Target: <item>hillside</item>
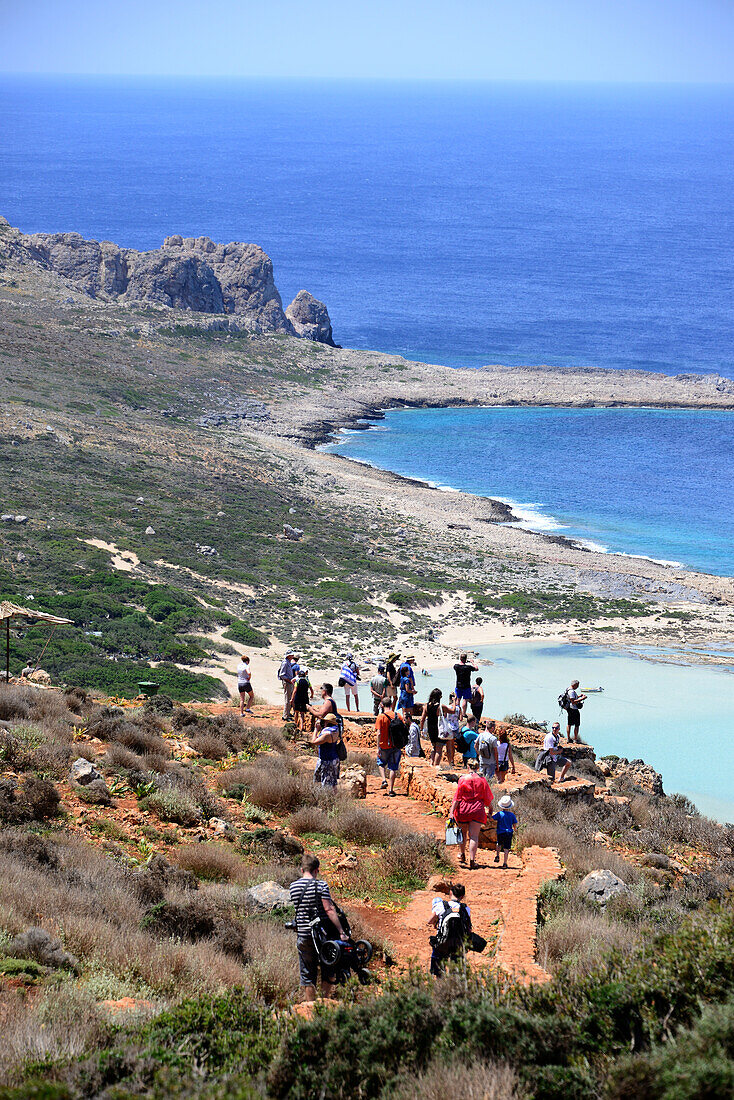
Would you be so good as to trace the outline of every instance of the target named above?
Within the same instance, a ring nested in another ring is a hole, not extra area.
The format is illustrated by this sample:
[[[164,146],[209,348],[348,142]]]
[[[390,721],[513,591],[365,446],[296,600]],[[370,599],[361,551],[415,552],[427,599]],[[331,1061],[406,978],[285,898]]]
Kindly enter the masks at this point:
[[[435,661],[448,663],[456,630],[512,629],[521,634],[560,630],[589,639],[678,643],[683,615],[688,644],[732,639],[732,580],[673,570],[645,560],[600,555],[508,526],[508,508],[488,499],[450,495],[312,449],[334,426],[395,403],[581,401],[732,407],[734,383],[711,377],[640,375],[624,372],[561,372],[542,369],[461,371],[406,362],[398,357],[339,349],[289,335],[223,331],[210,316],[148,303],[95,300],[19,247],[17,232],[0,226],[0,468],[0,588],[1,597],[74,619],[48,639],[48,629],[14,623],[11,672],[42,655],[53,680],[129,696],[154,662],[158,682],[180,698],[213,698],[234,658],[233,645],[278,648],[292,641],[315,667],[332,668],[348,647],[376,652],[408,639]],[[286,539],[285,524],[304,533]]]

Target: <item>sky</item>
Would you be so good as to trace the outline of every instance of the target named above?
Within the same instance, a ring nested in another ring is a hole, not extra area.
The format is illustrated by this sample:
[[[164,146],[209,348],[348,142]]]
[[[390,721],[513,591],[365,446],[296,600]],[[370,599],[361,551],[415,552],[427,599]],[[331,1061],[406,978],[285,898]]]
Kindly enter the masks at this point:
[[[303,78],[435,79],[730,83],[734,76],[734,0],[368,0],[116,0],[0,0],[0,72]]]

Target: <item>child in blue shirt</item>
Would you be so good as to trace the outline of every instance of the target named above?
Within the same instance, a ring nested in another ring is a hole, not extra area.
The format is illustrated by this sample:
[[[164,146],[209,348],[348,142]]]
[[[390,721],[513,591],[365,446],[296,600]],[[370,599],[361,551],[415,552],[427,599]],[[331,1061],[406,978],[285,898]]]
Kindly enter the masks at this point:
[[[508,856],[512,843],[514,826],[517,825],[518,819],[512,811],[514,807],[514,803],[509,795],[504,795],[499,802],[499,811],[492,815],[496,825],[496,854],[494,862],[499,862],[501,850],[504,854],[504,861],[502,866],[506,868],[508,864]]]

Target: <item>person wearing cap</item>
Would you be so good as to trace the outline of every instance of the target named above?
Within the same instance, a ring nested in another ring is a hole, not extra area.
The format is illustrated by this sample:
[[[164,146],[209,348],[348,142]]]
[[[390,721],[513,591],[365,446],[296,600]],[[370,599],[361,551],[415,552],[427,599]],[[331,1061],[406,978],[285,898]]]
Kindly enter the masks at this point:
[[[385,664],[381,662],[377,667],[377,671],[370,681],[370,689],[373,701],[373,709],[375,716],[379,716],[381,706],[383,702],[387,702],[387,686],[388,682],[385,673]]]
[[[400,678],[399,683],[400,691],[397,708],[402,714],[403,720],[408,726],[412,715],[416,690],[415,678],[412,666],[416,663],[413,655],[406,657],[399,671]]]
[[[298,670],[297,665],[298,657],[292,649],[286,652],[284,661],[282,663],[278,672],[278,677],[282,685],[284,697],[283,721],[289,721],[292,716],[292,705],[295,686],[296,675]]]
[[[506,868],[508,864],[508,856],[512,843],[514,828],[518,820],[513,811],[514,807],[513,799],[508,795],[504,795],[499,801],[499,810],[492,815],[496,825],[496,853],[494,862],[499,863],[501,850],[504,854],[502,867]]]

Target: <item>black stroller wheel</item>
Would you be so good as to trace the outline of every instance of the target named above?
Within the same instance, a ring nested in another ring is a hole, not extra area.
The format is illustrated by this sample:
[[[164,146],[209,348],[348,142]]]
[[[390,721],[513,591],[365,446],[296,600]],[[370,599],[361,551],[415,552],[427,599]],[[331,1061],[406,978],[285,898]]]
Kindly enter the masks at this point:
[[[319,946],[319,953],[322,963],[327,966],[332,967],[336,966],[342,958],[342,946],[340,942],[334,941],[326,941]]]
[[[358,959],[361,966],[366,966],[370,961],[374,952],[373,946],[367,940],[358,940],[355,945],[355,951]]]
[[[360,967],[357,971],[357,975],[360,985],[366,985],[370,984],[371,980],[371,976],[369,972],[366,968]]]

